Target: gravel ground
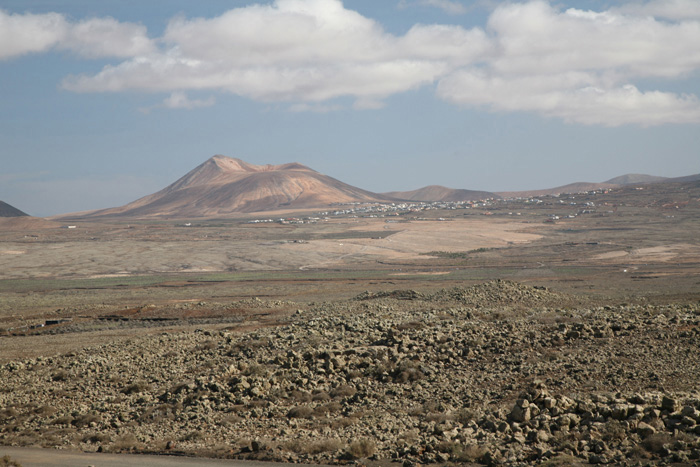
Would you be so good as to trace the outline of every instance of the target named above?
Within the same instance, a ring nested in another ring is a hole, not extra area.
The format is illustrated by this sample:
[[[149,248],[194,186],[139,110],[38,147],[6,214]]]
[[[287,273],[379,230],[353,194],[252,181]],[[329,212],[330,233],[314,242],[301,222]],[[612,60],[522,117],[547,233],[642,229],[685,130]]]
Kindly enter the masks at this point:
[[[208,329],[143,336],[60,356],[10,362],[0,366],[0,441],[1,445],[59,447],[86,451],[170,453],[292,462],[336,463],[397,461],[407,465],[434,463],[472,463],[492,465],[581,465],[592,464],[641,465],[691,464],[700,460],[700,355],[700,304],[581,306],[581,299],[507,281],[494,281],[468,288],[454,288],[426,294],[408,290],[364,293],[352,300],[306,304],[283,325],[240,333]]]

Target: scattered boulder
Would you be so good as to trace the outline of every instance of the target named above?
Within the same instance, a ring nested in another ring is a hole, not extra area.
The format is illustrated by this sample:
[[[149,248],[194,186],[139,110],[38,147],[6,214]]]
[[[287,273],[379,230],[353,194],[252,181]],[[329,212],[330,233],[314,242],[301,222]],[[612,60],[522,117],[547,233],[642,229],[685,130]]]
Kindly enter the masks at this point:
[[[654,465],[689,462],[700,459],[700,366],[695,329],[700,326],[700,304],[560,308],[569,299],[547,290],[494,280],[478,286],[446,290],[433,294],[392,292],[338,302],[292,305],[301,311],[279,326],[238,333],[211,329],[139,337],[62,356],[0,364],[0,444],[57,446],[111,452],[167,452],[300,463],[338,463],[390,459],[410,466],[425,463],[478,463],[492,465],[579,465]],[[255,307],[273,306],[256,299]]]

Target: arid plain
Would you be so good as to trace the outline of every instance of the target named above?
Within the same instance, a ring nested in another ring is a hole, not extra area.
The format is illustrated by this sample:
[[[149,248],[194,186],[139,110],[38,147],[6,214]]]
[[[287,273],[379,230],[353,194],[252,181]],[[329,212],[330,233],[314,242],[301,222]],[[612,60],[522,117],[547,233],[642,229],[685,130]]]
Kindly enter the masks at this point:
[[[210,219],[3,219],[0,228],[0,444],[124,452],[149,452],[323,463],[367,462],[512,464],[691,464],[700,458],[700,367],[697,356],[700,326],[700,184],[695,182],[636,186],[574,194],[456,204],[338,206]]]

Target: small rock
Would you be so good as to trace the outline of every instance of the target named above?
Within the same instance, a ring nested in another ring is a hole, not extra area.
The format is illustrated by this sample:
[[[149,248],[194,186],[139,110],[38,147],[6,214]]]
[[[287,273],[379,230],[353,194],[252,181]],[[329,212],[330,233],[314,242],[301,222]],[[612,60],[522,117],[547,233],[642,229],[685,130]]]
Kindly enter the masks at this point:
[[[644,422],[639,422],[637,426],[637,432],[638,432],[642,438],[646,438],[656,433],[656,429],[650,425]]]
[[[662,400],[661,406],[662,410],[665,410],[671,413],[675,412],[678,410],[679,406],[678,401],[672,397],[664,396]]]
[[[531,417],[529,402],[525,399],[519,399],[516,403],[511,412],[510,416],[513,421],[521,423],[529,421]]]

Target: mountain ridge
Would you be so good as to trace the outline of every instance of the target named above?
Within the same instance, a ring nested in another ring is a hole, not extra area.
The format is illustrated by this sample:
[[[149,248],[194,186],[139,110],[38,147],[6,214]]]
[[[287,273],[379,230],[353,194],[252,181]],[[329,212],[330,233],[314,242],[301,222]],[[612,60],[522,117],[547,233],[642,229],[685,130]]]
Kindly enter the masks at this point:
[[[632,173],[615,177],[602,183],[588,182],[576,182],[565,185],[552,188],[515,191],[500,191],[495,193],[503,197],[519,197],[534,196],[557,195],[565,193],[576,193],[597,190],[605,190],[634,185],[641,185],[663,183],[677,183],[697,181],[700,180],[700,174],[678,177],[664,177],[641,174],[630,174]]]
[[[497,192],[497,194],[505,198],[554,195],[559,195],[565,193],[577,193],[598,190],[604,190],[618,188],[622,186],[618,184],[586,182],[576,182],[553,188],[502,192]]]
[[[22,217],[29,215],[22,211],[7,203],[0,201],[0,217]]]
[[[611,179],[604,182],[603,183],[622,185],[653,183],[665,181],[670,179],[667,177],[656,176],[645,174],[635,174],[631,173],[615,177]]]
[[[153,218],[185,218],[224,217],[246,213],[315,209],[322,209],[334,204],[412,202],[464,202],[505,197],[527,197],[612,189],[638,184],[682,182],[700,180],[700,174],[682,177],[670,178],[639,174],[622,175],[601,183],[578,182],[547,189],[495,192],[450,188],[438,185],[430,185],[414,190],[376,193],[358,188],[316,171],[298,162],[275,165],[271,164],[255,165],[238,158],[214,155],[163,189],[122,206],[59,216],[53,218],[91,219],[116,217]]]
[[[392,202],[394,199],[349,185],[296,162],[278,165],[254,165],[237,158],[215,155],[160,191],[146,196],[120,207],[92,211],[81,216],[86,218],[115,217],[213,217],[244,213],[290,209],[320,208],[335,203],[370,202]]]
[[[414,201],[435,202],[449,202],[476,201],[491,198],[499,198],[498,194],[492,192],[450,188],[439,185],[430,185],[415,190],[407,191],[395,191],[383,193],[384,195],[395,198]]]

